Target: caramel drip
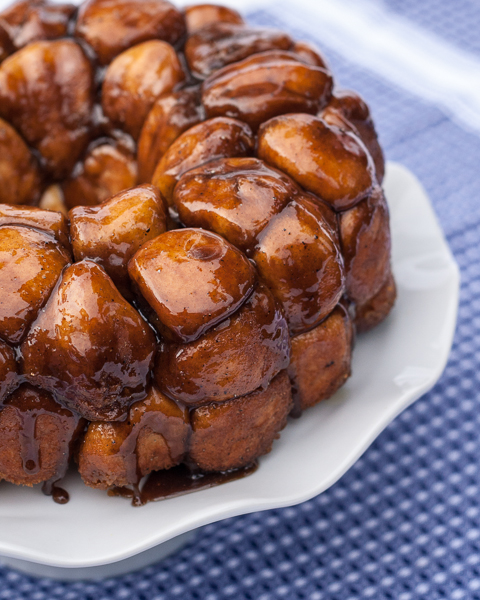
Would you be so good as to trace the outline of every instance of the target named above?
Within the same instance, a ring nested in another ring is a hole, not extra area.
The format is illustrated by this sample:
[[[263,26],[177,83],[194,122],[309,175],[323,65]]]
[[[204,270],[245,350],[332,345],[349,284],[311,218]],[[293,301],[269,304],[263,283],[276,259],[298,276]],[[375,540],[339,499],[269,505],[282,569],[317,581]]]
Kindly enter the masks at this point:
[[[108,495],[132,499],[132,506],[144,506],[145,504],[183,495],[241,479],[255,472],[259,466],[256,462],[244,468],[222,472],[216,472],[208,473],[190,469],[187,465],[183,464],[168,470],[157,471],[150,474],[141,488],[137,484],[133,488],[123,487],[116,487],[108,491]]]
[[[60,504],[66,504],[69,500],[69,493],[57,484],[63,480],[68,470],[71,458],[73,454],[73,447],[76,442],[81,429],[84,427],[85,420],[80,417],[77,413],[72,413],[72,417],[64,417],[64,421],[66,422],[68,418],[75,418],[75,424],[74,433],[73,431],[68,442],[68,452],[62,453],[61,460],[58,461],[55,473],[49,480],[44,482],[42,486],[42,491],[44,495],[51,496],[55,503]],[[65,422],[63,430],[69,432],[71,430],[67,427]]]
[[[294,419],[299,419],[302,415],[303,412],[301,404],[301,398],[297,387],[294,382],[290,382],[292,383],[292,394],[293,406],[289,416]]]
[[[41,469],[39,447],[35,434],[37,418],[43,411],[36,409],[32,410],[22,411],[14,407],[21,422],[20,435],[20,449],[22,462],[25,473],[32,475],[37,474]]]
[[[138,438],[142,430],[148,427],[155,433],[163,436],[169,452],[170,457],[173,463],[177,463],[183,458],[184,452],[184,445],[181,439],[174,435],[168,436],[169,424],[169,419],[165,414],[152,411],[146,413],[141,417],[140,422],[134,425],[131,432],[124,441],[119,449],[119,453],[124,459],[127,481],[135,485],[139,482],[142,476],[139,470],[138,465],[137,453],[136,453]]]

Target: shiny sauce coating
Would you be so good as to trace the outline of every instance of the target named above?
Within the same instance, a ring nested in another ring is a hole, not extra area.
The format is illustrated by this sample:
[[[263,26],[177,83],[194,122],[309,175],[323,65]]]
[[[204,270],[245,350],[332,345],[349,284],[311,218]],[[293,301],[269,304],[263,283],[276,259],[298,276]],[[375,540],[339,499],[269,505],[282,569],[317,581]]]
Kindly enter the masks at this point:
[[[245,395],[259,388],[266,388],[273,377],[288,365],[290,354],[290,341],[283,311],[266,286],[261,283],[240,310],[196,341],[185,344],[163,343],[158,354],[155,369],[155,379],[161,391],[172,398],[190,406],[194,406],[216,401],[228,400],[233,397]]]
[[[134,257],[129,266],[129,273],[144,298],[155,312],[161,324],[161,331],[166,337],[175,341],[191,342],[236,311],[251,293],[254,287],[255,275],[253,266],[238,250],[219,236],[205,231],[194,229],[183,229],[167,232],[145,245]]]
[[[222,67],[242,60],[252,55],[271,50],[289,50],[294,42],[286,33],[270,29],[255,28],[226,22],[209,24],[191,35],[188,39],[185,46],[185,55],[190,69],[197,78],[204,79]]]
[[[204,81],[202,88],[202,99],[208,118],[222,116],[233,117],[248,123],[255,132],[262,123],[275,116],[292,112],[316,114],[330,99],[333,83],[331,75],[324,69],[301,62],[298,57],[293,56],[286,58],[282,52],[271,51],[259,54],[220,69]]]
[[[173,205],[173,195],[175,186],[183,174],[192,169],[219,158],[250,156],[253,152],[255,140],[250,127],[239,120],[225,117],[219,117],[204,121],[186,131],[171,145],[158,164],[151,183],[159,188],[169,204]]]
[[[31,485],[45,481],[45,491],[49,492],[65,476],[73,450],[73,446],[84,425],[84,421],[74,412],[67,409],[56,401],[48,392],[27,384],[23,384],[11,394],[0,410],[0,477],[7,471],[9,480],[13,478],[19,484]]]
[[[298,195],[280,214],[273,218],[260,235],[253,257],[261,276],[284,307],[291,334],[298,334],[314,327],[333,310],[344,293],[345,279],[343,259],[332,232],[317,205],[308,197]]]
[[[329,125],[324,121],[314,116],[303,114],[292,114],[277,117],[263,124],[259,132],[258,155],[269,164],[285,172],[306,189],[331,204],[334,209],[338,211],[349,209],[367,196],[375,182],[373,170],[373,162],[365,147],[354,134]]]
[[[124,419],[131,401],[145,397],[155,346],[154,335],[137,311],[119,294],[112,281],[101,267],[92,261],[85,260],[68,267],[63,273],[62,278],[22,344],[23,370],[28,380],[59,396],[68,407],[90,420],[113,420]]]
[[[21,341],[40,310],[47,301],[64,267],[70,263],[71,259],[68,253],[48,234],[20,225],[5,226],[0,226],[0,295],[2,300],[0,304],[0,337],[6,341],[15,344]]]
[[[174,45],[185,34],[186,28],[185,19],[181,12],[170,3],[164,0],[95,0],[90,0],[81,4],[75,30],[75,35],[85,40],[94,50],[101,65],[107,65],[121,52],[146,40],[159,39]]]
[[[185,174],[180,180],[175,189],[174,200],[181,222],[190,227],[200,227],[216,232],[249,255],[253,249],[258,235],[274,215],[281,211],[285,205],[299,193],[299,189],[290,178],[256,158],[227,158],[208,163]]]
[[[141,246],[166,231],[166,209],[158,190],[149,184],[123,191],[96,207],[76,207],[69,213],[73,252],[76,262],[88,258],[94,260],[103,267],[124,296],[129,294],[130,282],[127,269],[128,262]]]

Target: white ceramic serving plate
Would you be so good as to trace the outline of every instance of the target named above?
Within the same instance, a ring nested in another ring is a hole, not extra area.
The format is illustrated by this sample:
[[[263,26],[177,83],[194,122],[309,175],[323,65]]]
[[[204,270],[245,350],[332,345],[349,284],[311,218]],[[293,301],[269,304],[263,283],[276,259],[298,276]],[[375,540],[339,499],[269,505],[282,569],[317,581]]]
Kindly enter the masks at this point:
[[[20,488],[4,483],[0,484],[0,555],[40,564],[66,568],[65,577],[110,575],[140,566],[179,546],[181,541],[174,538],[208,523],[245,513],[296,504],[311,498],[327,489],[341,477],[396,415],[432,387],[444,369],[451,346],[456,321],[459,289],[459,271],[444,238],[427,196],[416,178],[402,166],[389,163],[384,187],[390,207],[393,242],[393,268],[398,286],[398,300],[392,315],[375,330],[359,338],[354,352],[353,376],[335,397],[306,412],[301,419],[291,421],[269,455],[260,459],[260,467],[253,475],[224,485],[134,509],[126,499],[108,497],[106,493],[86,488],[74,473],[66,484],[72,500],[62,507],[41,494],[41,489]],[[151,551],[133,563],[112,564],[155,547],[170,540],[170,544]],[[110,568],[94,571],[76,570],[108,564]],[[52,574],[36,565],[31,565],[31,572]]]

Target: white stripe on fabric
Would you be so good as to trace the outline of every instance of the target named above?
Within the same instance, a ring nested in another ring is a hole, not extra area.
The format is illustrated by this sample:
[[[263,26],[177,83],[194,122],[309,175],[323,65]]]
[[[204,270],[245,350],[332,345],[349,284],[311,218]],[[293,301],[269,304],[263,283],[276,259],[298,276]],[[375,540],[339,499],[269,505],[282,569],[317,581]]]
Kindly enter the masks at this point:
[[[466,52],[387,9],[382,3],[368,0],[269,0],[263,5],[269,10],[273,10],[293,26],[303,30],[352,61],[375,72],[384,78],[435,104],[465,128],[480,133],[480,60],[474,55]]]

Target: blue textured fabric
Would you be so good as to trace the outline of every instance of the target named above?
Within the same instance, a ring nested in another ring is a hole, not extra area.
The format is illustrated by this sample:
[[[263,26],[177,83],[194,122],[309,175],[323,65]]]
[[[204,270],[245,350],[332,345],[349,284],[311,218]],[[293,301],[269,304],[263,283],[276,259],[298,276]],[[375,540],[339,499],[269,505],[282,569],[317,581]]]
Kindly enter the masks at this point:
[[[469,52],[480,54],[480,38],[478,27],[480,20],[480,3],[476,0],[381,0],[391,10],[427,29]]]
[[[325,48],[339,83],[360,91],[370,104],[388,157],[409,166],[426,186],[462,271],[462,290],[458,330],[448,368],[435,388],[397,418],[348,473],[334,486],[315,499],[295,507],[244,516],[204,527],[185,549],[161,563],[134,574],[98,583],[63,584],[30,578],[7,569],[0,569],[0,600],[168,600],[272,599],[353,600],[368,598],[391,600],[440,599],[456,600],[480,598],[480,398],[480,374],[478,357],[480,350],[480,137],[459,128],[436,108],[346,61]],[[407,2],[389,1],[423,26],[434,27],[431,21],[439,11],[445,16],[442,26],[435,27],[438,33],[461,45],[468,39],[478,46],[480,19],[477,2]],[[290,28],[279,16],[261,10],[249,15],[252,22]],[[458,6],[471,6],[473,10],[462,13]],[[292,32],[299,38],[305,38],[301,31]]]

